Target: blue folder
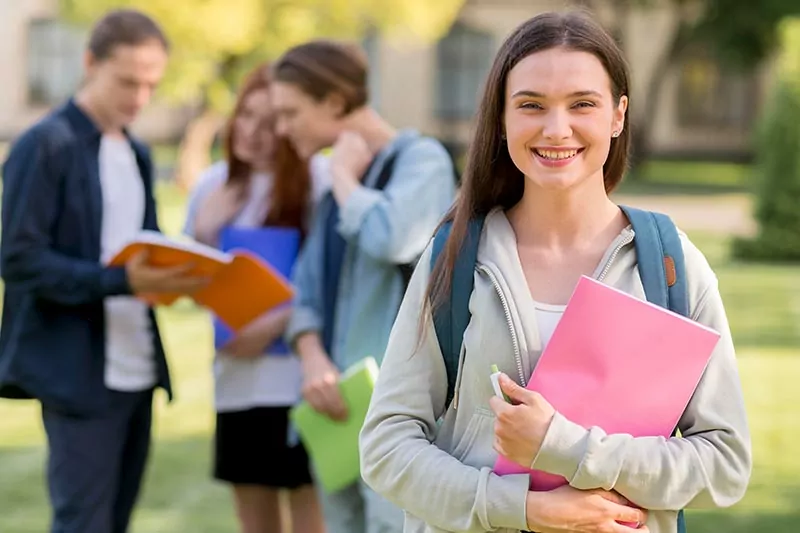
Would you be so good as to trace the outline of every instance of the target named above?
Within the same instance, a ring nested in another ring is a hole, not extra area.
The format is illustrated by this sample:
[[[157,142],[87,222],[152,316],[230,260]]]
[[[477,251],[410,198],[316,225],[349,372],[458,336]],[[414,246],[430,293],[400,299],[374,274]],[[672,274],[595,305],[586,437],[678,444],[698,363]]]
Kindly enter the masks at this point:
[[[248,228],[226,227],[220,232],[219,241],[222,251],[229,252],[237,250],[246,250],[258,256],[285,277],[289,279],[299,252],[300,244],[300,231],[294,228],[274,227]],[[214,316],[213,323],[214,329],[215,347],[218,349],[230,340],[233,334],[232,330]],[[291,351],[280,337],[275,343],[267,348],[264,352],[273,355],[281,354],[288,355]]]

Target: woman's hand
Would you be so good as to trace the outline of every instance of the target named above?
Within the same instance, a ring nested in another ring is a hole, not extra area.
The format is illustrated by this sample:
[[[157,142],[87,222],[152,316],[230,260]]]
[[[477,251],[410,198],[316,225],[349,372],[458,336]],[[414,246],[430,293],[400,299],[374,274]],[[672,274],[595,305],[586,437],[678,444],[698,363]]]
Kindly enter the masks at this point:
[[[497,397],[491,397],[490,405],[496,416],[494,448],[496,452],[512,461],[530,469],[534,459],[538,453],[555,412],[554,408],[539,393],[522,388],[503,373],[500,377],[500,385],[503,391],[511,399],[512,405]]]
[[[215,245],[220,230],[234,218],[243,207],[247,197],[247,188],[242,184],[226,183],[221,184],[206,197],[199,207],[195,222],[194,234],[197,240],[209,245]]]
[[[545,492],[529,492],[526,504],[527,525],[530,530],[539,533],[629,533],[635,531],[648,533],[649,529],[644,524],[647,519],[647,511],[633,507],[624,497],[617,493],[600,490],[581,491],[568,485]]]
[[[242,358],[250,358],[262,355],[266,347],[270,345],[283,334],[289,320],[291,312],[291,307],[284,307],[265,314],[254,320],[239,331],[236,336],[223,346],[222,350],[225,354]]]

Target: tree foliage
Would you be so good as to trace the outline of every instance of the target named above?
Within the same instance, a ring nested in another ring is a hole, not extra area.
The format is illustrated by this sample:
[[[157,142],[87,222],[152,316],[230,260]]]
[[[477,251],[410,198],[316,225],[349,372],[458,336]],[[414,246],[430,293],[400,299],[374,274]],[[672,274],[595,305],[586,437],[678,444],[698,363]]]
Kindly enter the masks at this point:
[[[734,254],[742,259],[777,261],[800,261],[800,155],[800,60],[800,21],[794,20],[783,23],[780,34],[783,45],[777,64],[777,81],[768,100],[767,110],[761,121],[756,139],[756,202],[755,217],[759,224],[758,234],[753,239],[739,239],[734,242]]]
[[[181,141],[174,178],[184,190],[191,187],[199,172],[210,163],[209,151],[225,116],[232,108],[237,88],[244,74],[261,61],[274,58],[287,48],[308,40],[320,37],[358,39],[370,31],[377,31],[390,38],[400,37],[425,41],[436,39],[448,31],[465,0],[123,0],[61,0],[62,15],[76,24],[89,25],[113,8],[133,7],[151,15],[160,23],[173,45],[170,64],[158,96],[175,104],[195,105],[196,116],[189,124]]]
[[[69,21],[88,26],[112,8],[135,7],[153,16],[161,24],[172,43],[171,62],[160,95],[177,103],[188,103],[206,99],[206,105],[223,112],[230,108],[235,89],[243,73],[259,61],[275,57],[283,50],[295,44],[317,37],[358,38],[373,28],[390,36],[404,36],[424,40],[436,39],[446,32],[465,0],[382,0],[378,2],[371,0],[61,0],[62,13]]]

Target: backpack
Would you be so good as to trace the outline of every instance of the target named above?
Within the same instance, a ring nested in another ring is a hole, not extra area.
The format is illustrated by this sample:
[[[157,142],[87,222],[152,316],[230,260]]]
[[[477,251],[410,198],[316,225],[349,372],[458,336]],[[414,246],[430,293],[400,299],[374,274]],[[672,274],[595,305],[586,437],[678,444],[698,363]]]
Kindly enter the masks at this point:
[[[648,301],[686,317],[689,315],[687,287],[683,251],[676,227],[667,215],[624,206],[620,206],[630,221],[635,233],[634,242],[637,255],[638,269]],[[450,404],[454,395],[463,335],[470,321],[469,302],[474,285],[474,271],[484,218],[476,218],[470,221],[466,238],[463,243],[455,264],[449,297],[434,312],[433,321],[446,368],[448,385],[446,405]],[[435,235],[432,248],[431,265],[432,269],[448,238],[452,222],[442,225]],[[678,533],[686,533],[683,510],[678,513]]]
[[[374,185],[374,190],[383,190],[387,185],[391,179],[397,157],[404,147],[399,148],[401,149],[395,151],[387,157],[383,164],[381,171]],[[398,264],[397,267],[402,275],[404,290],[407,288],[417,262],[416,260],[409,263]],[[453,178],[457,186],[460,181],[460,176],[458,173],[455,161],[452,156],[451,151],[446,151],[450,157],[454,171]]]

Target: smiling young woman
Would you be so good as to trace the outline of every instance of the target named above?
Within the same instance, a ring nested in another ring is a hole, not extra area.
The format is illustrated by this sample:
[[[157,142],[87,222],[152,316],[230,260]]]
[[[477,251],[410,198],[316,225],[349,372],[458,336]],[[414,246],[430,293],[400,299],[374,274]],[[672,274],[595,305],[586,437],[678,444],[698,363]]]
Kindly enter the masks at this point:
[[[430,273],[432,248],[421,257],[393,329],[361,437],[362,474],[369,486],[406,510],[405,532],[519,531],[600,533],[632,531],[624,522],[650,533],[675,533],[681,508],[730,506],[744,495],[751,469],[750,441],[734,349],[715,275],[699,250],[681,233],[690,317],[722,334],[693,398],[678,423],[682,438],[640,438],[581,427],[555,411],[545,398],[522,387],[533,371],[580,277],[589,276],[644,300],[630,220],[608,195],[623,178],[631,138],[625,120],[630,105],[626,61],[612,38],[592,19],[580,14],[545,13],[527,21],[511,34],[497,54],[482,98],[459,199],[444,221],[451,224],[450,236]],[[471,222],[483,220],[472,294],[469,298],[470,320],[463,336],[454,401],[448,402],[448,376],[431,315],[450,296],[451,280]],[[523,465],[567,478],[568,484],[548,492],[530,492],[528,475],[497,476],[492,470],[499,452]],[[492,365],[513,371],[514,380],[503,375],[500,387],[517,405],[509,405],[495,395],[488,374]]]

